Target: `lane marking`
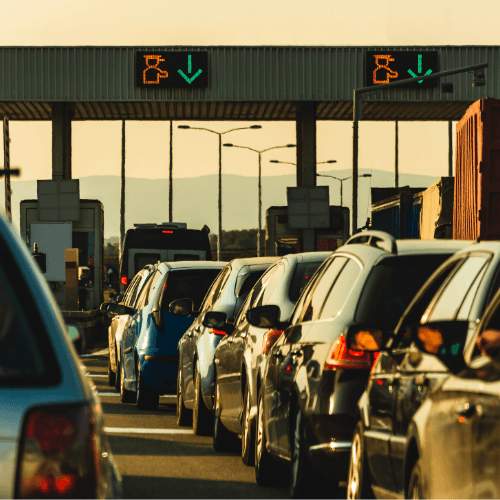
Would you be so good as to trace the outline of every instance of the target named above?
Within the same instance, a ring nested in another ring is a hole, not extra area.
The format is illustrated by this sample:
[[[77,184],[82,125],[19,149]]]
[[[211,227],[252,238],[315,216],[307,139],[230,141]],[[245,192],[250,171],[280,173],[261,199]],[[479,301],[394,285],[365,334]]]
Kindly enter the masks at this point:
[[[193,435],[193,430],[175,429],[153,429],[127,428],[109,427],[105,427],[104,431],[108,433],[122,433],[145,434],[188,434]]]

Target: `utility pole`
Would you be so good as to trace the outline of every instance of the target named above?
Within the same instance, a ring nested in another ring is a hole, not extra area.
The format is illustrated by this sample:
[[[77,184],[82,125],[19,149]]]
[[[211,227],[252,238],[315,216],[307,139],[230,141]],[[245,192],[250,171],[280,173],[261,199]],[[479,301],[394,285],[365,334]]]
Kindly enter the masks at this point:
[[[395,187],[398,188],[399,186],[399,172],[398,168],[399,152],[399,147],[398,126],[398,122],[396,119],[395,124]]]
[[[448,123],[448,140],[449,144],[448,165],[448,176],[453,176],[453,137],[452,133],[453,133],[452,121],[450,120]]]
[[[170,119],[170,141],[169,146],[170,144],[169,159],[169,222],[173,222],[173,123]]]
[[[121,181],[120,185],[121,187],[120,210],[120,226],[119,245],[120,265],[121,261],[124,241],[125,233],[125,120],[122,120],[122,132],[121,155]]]

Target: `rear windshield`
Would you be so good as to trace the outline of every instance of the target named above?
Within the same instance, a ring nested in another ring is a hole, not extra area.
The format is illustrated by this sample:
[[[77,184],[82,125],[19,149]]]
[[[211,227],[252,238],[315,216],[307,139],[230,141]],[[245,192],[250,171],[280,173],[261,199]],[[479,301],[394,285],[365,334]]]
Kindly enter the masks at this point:
[[[315,262],[303,263],[299,264],[296,269],[294,275],[290,288],[289,293],[289,297],[292,302],[295,303],[311,278],[322,263],[322,261]]]
[[[264,273],[266,270],[257,271],[244,274],[237,277],[235,289],[235,296],[244,301],[250,291]]]
[[[0,265],[0,386],[37,386],[56,385],[60,379],[60,374],[51,343],[45,330],[30,289],[19,272],[16,262],[4,251]]]
[[[125,249],[137,248],[152,249],[157,248],[161,248],[177,250],[200,250],[205,251],[210,248],[209,243],[208,235],[205,231],[181,229],[177,230],[170,230],[166,231],[159,229],[137,229],[127,231],[125,242]]]
[[[156,264],[160,259],[160,254],[156,253],[138,253],[134,255],[134,271],[136,274],[142,270],[146,265],[151,264]]]
[[[162,300],[162,311],[168,311],[169,304],[175,300],[183,298],[188,298],[194,301],[194,310],[199,310],[202,302],[208,290],[220,272],[220,269],[201,270],[193,270],[171,271],[168,275],[165,289]]]
[[[419,255],[417,256],[404,256],[387,258],[373,268],[365,284],[358,303],[355,319],[358,323],[369,326],[375,326],[392,331],[411,301],[428,278],[450,255]]]

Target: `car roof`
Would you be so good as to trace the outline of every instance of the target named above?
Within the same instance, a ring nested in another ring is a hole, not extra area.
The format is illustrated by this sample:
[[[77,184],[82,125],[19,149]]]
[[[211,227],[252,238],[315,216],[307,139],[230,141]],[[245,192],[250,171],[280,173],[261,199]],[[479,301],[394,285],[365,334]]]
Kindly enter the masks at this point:
[[[280,257],[274,256],[269,256],[265,257],[256,257],[240,258],[234,259],[230,261],[231,266],[234,270],[238,270],[245,266],[251,266],[251,269],[267,268],[270,265],[280,259]]]
[[[177,261],[175,262],[163,262],[170,270],[187,269],[222,269],[229,263],[224,261]]]
[[[457,254],[467,253],[471,251],[480,251],[482,250],[491,252],[496,254],[500,253],[500,241],[493,241],[473,242],[467,241],[468,245],[459,252]]]

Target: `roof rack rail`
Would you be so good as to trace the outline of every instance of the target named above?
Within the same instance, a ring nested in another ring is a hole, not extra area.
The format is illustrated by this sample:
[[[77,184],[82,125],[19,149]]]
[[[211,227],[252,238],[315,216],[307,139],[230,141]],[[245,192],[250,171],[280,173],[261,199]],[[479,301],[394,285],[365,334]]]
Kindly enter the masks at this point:
[[[347,240],[346,245],[351,244],[365,244],[379,248],[391,254],[397,254],[397,244],[395,238],[387,232],[381,231],[371,230],[367,230],[369,231],[364,231],[353,236]]]
[[[144,223],[134,224],[134,228],[141,229],[161,228],[182,229],[187,229],[187,223],[175,222],[170,223],[168,222],[164,222],[160,224],[154,223]]]

